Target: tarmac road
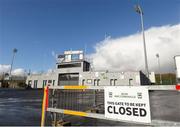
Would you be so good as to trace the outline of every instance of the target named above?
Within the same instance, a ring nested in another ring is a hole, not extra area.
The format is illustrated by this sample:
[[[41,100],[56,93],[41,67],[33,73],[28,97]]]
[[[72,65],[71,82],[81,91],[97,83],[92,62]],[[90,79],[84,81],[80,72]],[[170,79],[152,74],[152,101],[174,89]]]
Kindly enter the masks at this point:
[[[28,125],[40,125],[41,115],[41,111],[42,95],[43,91],[41,90],[34,90],[8,89],[0,89],[0,126],[9,126]]]

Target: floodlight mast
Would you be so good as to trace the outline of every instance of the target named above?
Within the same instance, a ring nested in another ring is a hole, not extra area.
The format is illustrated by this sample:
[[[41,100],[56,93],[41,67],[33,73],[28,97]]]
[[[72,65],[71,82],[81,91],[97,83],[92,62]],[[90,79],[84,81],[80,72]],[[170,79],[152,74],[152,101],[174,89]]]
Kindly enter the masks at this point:
[[[12,71],[12,68],[15,56],[15,54],[16,54],[18,50],[15,48],[13,50],[13,55],[11,64],[9,76],[11,81],[12,79],[12,73],[11,75]]]
[[[161,86],[162,84],[162,79],[161,70],[160,61],[160,57],[158,53],[156,55],[158,62],[159,74],[160,78],[159,76],[160,80],[159,78],[160,81]]]
[[[140,14],[141,20],[141,24],[143,39],[143,44],[144,50],[145,64],[146,75],[149,79],[149,72],[148,65],[147,56],[146,45],[145,38],[144,27],[143,14],[142,7],[141,9],[140,5],[136,5],[135,7],[135,11],[139,14]]]

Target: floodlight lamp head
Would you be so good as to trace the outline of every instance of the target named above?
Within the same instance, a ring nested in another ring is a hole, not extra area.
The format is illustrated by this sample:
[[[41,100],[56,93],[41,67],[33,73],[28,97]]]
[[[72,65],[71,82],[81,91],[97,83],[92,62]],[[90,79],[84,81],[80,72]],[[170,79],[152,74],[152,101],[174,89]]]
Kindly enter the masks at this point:
[[[156,57],[159,58],[159,54],[157,52]]]
[[[143,14],[142,10],[140,6],[141,5],[135,5],[134,7],[136,12],[140,14]]]
[[[17,53],[18,50],[15,48],[13,49],[13,53]]]

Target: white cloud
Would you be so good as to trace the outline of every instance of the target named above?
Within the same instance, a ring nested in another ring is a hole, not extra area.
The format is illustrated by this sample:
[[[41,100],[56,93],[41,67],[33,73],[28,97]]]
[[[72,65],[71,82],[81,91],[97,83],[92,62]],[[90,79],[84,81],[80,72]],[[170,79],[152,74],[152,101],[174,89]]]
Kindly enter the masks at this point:
[[[16,69],[12,71],[12,75],[19,76],[23,76],[21,77],[26,76],[26,71],[24,69],[20,68]]]
[[[93,61],[93,66],[97,69],[107,69],[124,71],[128,71],[133,70],[133,71],[144,70],[144,59],[143,44],[142,37],[141,33],[137,33],[132,35],[124,37],[116,38],[109,38],[102,41],[98,43],[95,47],[95,53],[91,54],[91,57]],[[174,62],[173,57],[176,55],[180,54],[180,24],[176,24],[178,25],[169,25],[158,27],[153,27],[145,31],[146,43],[147,48],[148,60],[149,70],[152,71],[158,71],[158,65],[156,55],[156,53],[159,53],[160,57],[161,66],[161,70],[164,72],[173,72],[174,70]]]
[[[12,70],[12,75],[19,76],[25,76],[26,75],[26,71],[25,70],[21,68],[17,68],[17,69]],[[4,73],[9,73],[10,71],[10,65],[4,65],[0,64],[0,75],[2,75]]]
[[[0,64],[0,74],[4,73],[8,73],[10,70],[10,65],[4,65]]]
[[[52,69],[48,69],[46,73],[47,77],[49,75],[52,75],[55,71]]]
[[[56,58],[56,54],[55,51],[51,51],[51,55],[55,58]]]
[[[30,74],[40,74],[40,72],[35,71],[31,71],[33,72],[30,72]]]

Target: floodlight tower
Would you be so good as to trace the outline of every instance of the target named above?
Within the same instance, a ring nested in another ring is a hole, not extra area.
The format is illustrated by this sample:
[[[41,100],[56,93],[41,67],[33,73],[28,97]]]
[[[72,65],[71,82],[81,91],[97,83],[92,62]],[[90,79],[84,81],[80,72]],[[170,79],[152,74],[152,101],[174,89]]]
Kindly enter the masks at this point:
[[[160,84],[162,84],[162,78],[161,74],[160,70],[161,72],[160,61],[160,57],[158,53],[156,55],[158,62],[159,72],[160,80]]]
[[[12,76],[11,71],[12,73],[12,68],[15,56],[15,54],[16,54],[18,50],[15,48],[13,50],[13,55],[11,64],[9,76],[10,78],[10,80],[12,80]]]
[[[144,53],[145,61],[145,65],[146,75],[149,79],[149,72],[148,65],[147,56],[146,45],[145,38],[144,27],[143,14],[144,14],[141,7],[139,6],[141,5],[137,5],[135,6],[135,10],[139,15],[140,13],[141,23],[142,33],[143,39]]]

